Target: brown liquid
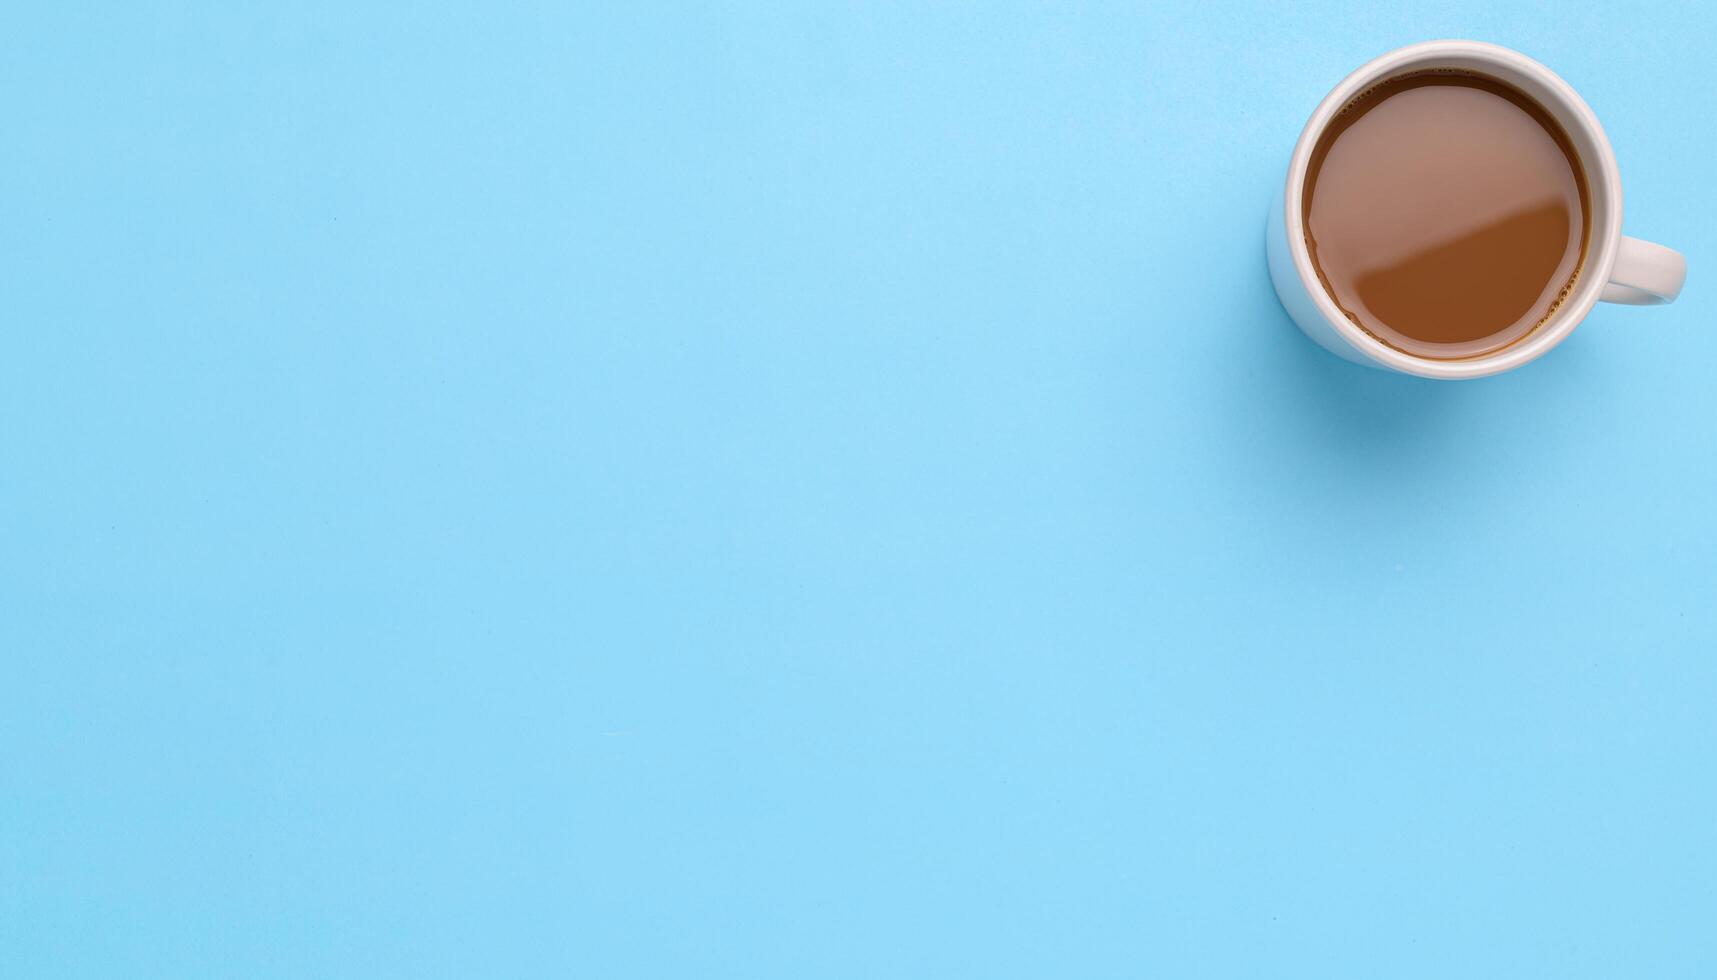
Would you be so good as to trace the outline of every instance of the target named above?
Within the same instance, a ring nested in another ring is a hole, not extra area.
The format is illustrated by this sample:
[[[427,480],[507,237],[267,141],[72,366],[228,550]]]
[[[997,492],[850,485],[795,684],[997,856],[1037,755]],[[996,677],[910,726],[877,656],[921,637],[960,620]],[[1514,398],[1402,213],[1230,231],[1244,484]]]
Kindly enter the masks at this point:
[[[1352,321],[1384,343],[1418,357],[1449,359],[1483,356],[1521,340],[1551,316],[1570,291],[1584,259],[1589,233],[1587,181],[1567,137],[1545,110],[1518,91],[1495,80],[1463,72],[1437,70],[1387,80],[1359,96],[1332,121],[1314,148],[1303,194],[1307,244],[1323,286]]]

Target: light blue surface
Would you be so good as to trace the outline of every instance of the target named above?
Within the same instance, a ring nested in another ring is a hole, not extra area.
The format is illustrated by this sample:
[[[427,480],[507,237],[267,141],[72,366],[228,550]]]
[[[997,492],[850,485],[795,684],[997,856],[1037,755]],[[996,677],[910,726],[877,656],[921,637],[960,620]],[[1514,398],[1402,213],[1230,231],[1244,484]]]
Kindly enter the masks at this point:
[[[33,5],[10,10],[0,52],[6,133],[0,196],[0,977],[1711,977],[1717,970],[1717,452],[1717,258],[1709,5],[1543,4],[794,4],[649,9],[621,1],[580,5]],[[1627,189],[1627,231],[1684,249],[1692,285],[1671,309],[1600,308],[1562,349],[1511,377],[1451,386],[1363,371],[1311,347],[1279,311],[1263,268],[1262,221],[1301,121],[1343,73],[1392,46],[1443,35],[1495,40],[1535,55],[1581,89],[1613,137]]]

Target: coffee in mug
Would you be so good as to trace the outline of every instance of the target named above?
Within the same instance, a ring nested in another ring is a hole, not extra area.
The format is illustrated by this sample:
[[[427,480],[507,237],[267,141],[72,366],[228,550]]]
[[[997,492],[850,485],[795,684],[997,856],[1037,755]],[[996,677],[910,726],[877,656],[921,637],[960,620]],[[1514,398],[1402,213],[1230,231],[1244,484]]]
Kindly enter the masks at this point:
[[[1579,275],[1589,236],[1587,178],[1565,132],[1541,106],[1514,87],[1474,72],[1429,69],[1398,76],[1368,89],[1340,110],[1314,148],[1302,198],[1306,239],[1319,280],[1346,316],[1378,341],[1415,356],[1444,359],[1486,355],[1520,340],[1553,315]]]

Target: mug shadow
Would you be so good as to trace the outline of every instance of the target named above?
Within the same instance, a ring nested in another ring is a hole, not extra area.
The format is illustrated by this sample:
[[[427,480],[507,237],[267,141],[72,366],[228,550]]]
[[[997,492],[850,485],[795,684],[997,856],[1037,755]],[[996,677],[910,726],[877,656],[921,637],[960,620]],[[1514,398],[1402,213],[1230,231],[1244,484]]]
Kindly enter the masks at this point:
[[[1336,357],[1305,336],[1280,305],[1266,276],[1262,284],[1245,291],[1246,309],[1237,312],[1236,321],[1247,325],[1236,352],[1249,365],[1245,375],[1254,381],[1241,395],[1241,402],[1255,404],[1258,421],[1300,442],[1306,440],[1327,452],[1360,463],[1377,456],[1410,453],[1438,442],[1460,404],[1473,396],[1454,389],[1463,387],[1365,367]]]
[[[1497,462],[1531,456],[1535,435],[1544,435],[1545,419],[1591,386],[1594,358],[1575,341],[1516,371],[1473,381],[1434,381],[1366,367],[1340,359],[1303,335],[1280,304],[1264,268],[1228,292],[1230,307],[1222,321],[1230,324],[1224,374],[1229,478],[1246,481],[1255,506],[1323,523],[1343,514],[1385,521],[1403,502],[1436,500],[1439,493],[1468,494],[1500,479]]]

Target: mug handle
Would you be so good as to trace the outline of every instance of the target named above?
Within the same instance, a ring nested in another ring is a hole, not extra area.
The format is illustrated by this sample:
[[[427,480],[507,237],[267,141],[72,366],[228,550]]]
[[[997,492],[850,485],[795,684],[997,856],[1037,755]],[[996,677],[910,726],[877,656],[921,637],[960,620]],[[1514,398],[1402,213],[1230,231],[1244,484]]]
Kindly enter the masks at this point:
[[[1686,260],[1681,254],[1667,247],[1623,235],[1620,239],[1618,252],[1610,278],[1600,294],[1601,301],[1632,305],[1655,305],[1673,302],[1681,291],[1686,277]]]

